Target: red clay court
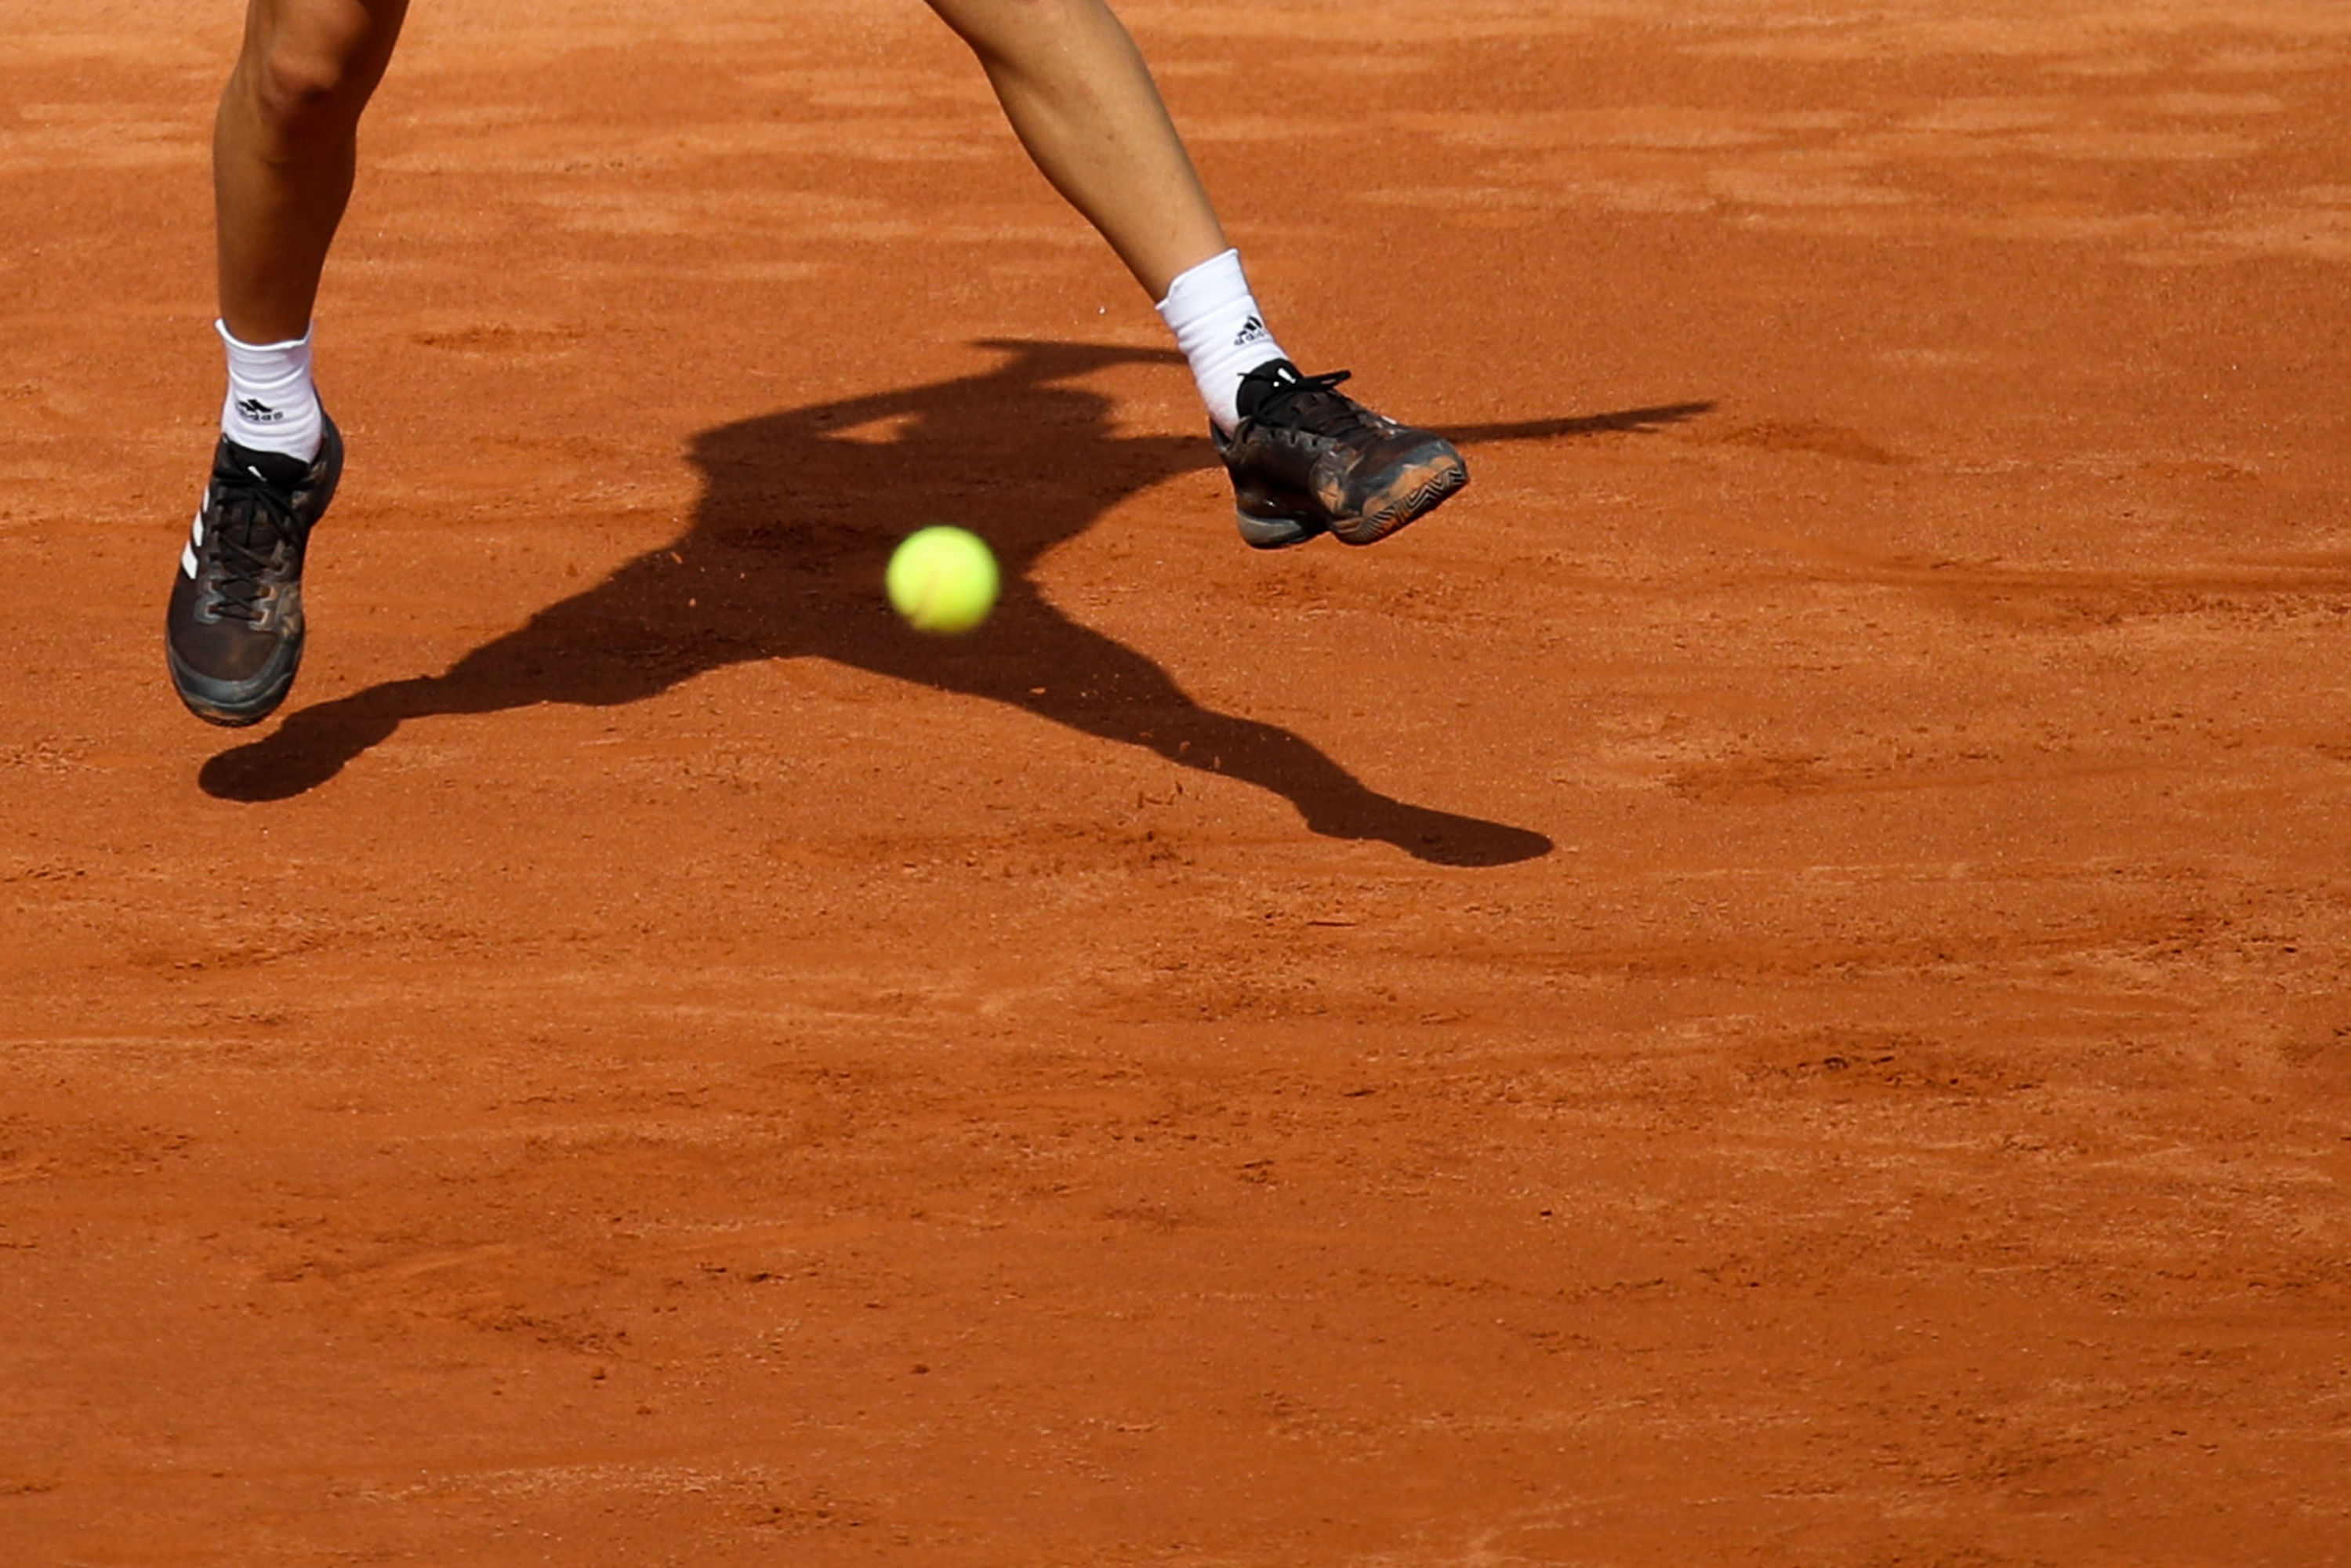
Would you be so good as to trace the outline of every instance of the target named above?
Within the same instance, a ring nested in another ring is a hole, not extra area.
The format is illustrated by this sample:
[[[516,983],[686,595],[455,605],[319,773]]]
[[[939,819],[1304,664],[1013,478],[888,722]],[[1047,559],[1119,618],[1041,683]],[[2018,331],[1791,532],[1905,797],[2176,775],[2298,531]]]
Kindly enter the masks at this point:
[[[1443,512],[1374,549],[1244,550],[1185,374],[1118,263],[1028,167],[962,47],[912,0],[425,3],[368,123],[366,168],[321,306],[321,372],[352,466],[312,555],[307,673],[278,721],[234,734],[187,718],[163,678],[161,613],[218,409],[205,135],[237,27],[230,3],[11,1],[0,79],[0,1561],[13,1564],[1883,1565],[2321,1564],[2351,1561],[2351,11],[2325,3],[1141,0],[1125,5],[1290,349],[1382,408],[1455,434],[1477,477]],[[967,643],[906,633],[878,589],[890,544],[932,520],[989,537],[1008,573],[998,618]]]

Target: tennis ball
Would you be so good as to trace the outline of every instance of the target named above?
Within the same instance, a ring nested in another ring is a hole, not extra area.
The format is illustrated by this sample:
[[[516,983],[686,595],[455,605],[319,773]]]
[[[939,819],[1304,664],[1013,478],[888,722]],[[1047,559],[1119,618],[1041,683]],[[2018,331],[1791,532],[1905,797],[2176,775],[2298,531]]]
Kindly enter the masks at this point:
[[[940,525],[924,528],[906,538],[893,553],[884,581],[892,605],[915,630],[936,634],[962,633],[977,627],[987,617],[996,601],[999,584],[998,567],[987,545],[975,534],[957,527]]]

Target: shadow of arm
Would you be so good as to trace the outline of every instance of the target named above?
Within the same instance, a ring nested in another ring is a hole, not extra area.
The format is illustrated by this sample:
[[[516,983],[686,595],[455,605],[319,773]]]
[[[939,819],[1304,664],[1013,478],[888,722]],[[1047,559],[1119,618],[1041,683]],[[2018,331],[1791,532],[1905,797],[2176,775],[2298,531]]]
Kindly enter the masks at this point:
[[[1543,440],[1619,433],[1650,433],[1703,416],[1717,406],[1709,400],[1630,409],[1591,415],[1450,427],[1445,434],[1463,444],[1480,444],[1507,441]]]

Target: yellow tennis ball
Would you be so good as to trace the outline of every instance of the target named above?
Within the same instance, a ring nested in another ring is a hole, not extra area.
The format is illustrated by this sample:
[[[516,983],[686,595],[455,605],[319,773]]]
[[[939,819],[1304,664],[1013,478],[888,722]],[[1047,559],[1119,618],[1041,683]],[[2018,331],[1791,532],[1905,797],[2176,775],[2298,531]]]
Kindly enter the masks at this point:
[[[892,605],[915,630],[936,634],[961,633],[977,627],[992,611],[998,591],[999,571],[992,551],[979,537],[960,528],[941,525],[924,528],[906,538],[895,549],[887,567],[885,585]]]

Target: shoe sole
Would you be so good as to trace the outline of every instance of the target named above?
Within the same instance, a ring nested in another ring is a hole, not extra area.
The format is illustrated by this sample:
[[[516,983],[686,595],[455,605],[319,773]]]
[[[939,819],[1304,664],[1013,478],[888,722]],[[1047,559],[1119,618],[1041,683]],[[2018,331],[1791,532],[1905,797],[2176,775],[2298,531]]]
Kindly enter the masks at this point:
[[[1332,524],[1330,531],[1343,542],[1352,546],[1367,546],[1380,541],[1428,513],[1468,485],[1468,476],[1466,466],[1457,454],[1449,454],[1402,474],[1385,490],[1386,502],[1351,522]]]
[[[1267,497],[1260,501],[1271,515],[1259,515],[1237,507],[1236,521],[1244,543],[1261,550],[1287,549],[1309,542],[1325,532],[1353,547],[1377,543],[1428,513],[1468,485],[1468,474],[1458,454],[1451,451],[1400,472],[1376,495],[1372,510],[1345,522],[1328,522],[1314,515],[1325,509],[1308,497],[1298,497],[1285,508],[1276,497]]]

